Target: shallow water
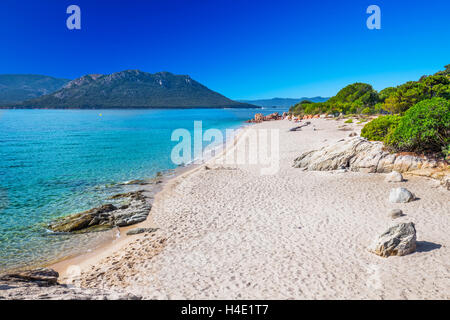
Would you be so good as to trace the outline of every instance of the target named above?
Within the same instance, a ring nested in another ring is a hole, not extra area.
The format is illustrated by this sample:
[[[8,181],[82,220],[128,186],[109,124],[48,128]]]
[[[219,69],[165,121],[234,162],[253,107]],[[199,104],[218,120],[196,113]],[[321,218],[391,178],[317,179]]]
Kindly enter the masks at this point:
[[[266,109],[261,111],[253,109],[224,110],[220,109],[191,109],[184,110],[0,110],[0,271],[11,268],[45,263],[64,256],[84,251],[107,238],[115,237],[114,231],[85,235],[57,235],[47,232],[46,225],[55,218],[101,205],[111,195],[122,191],[118,183],[135,179],[152,178],[159,172],[178,167],[170,159],[172,148],[179,142],[170,140],[173,129],[184,128],[193,131],[194,121],[202,120],[203,129],[214,128],[222,130],[239,127],[256,112],[270,113],[275,111],[282,112],[287,110],[281,109]]]

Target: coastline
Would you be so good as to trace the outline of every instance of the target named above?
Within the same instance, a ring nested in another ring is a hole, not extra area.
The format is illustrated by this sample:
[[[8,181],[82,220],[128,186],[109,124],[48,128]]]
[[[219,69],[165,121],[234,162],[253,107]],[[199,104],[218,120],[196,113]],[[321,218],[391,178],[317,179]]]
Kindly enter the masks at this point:
[[[138,228],[158,228],[153,222],[150,209],[150,213],[145,221],[125,227],[116,227],[119,235],[114,239],[106,239],[94,248],[88,248],[87,252],[79,254],[70,255],[63,258],[52,261],[43,266],[56,270],[60,275],[59,279],[60,283],[65,283],[73,277],[73,272],[78,273],[77,269],[73,269],[74,266],[85,269],[95,264],[102,259],[119,251],[127,245],[134,237],[126,235],[127,231]],[[154,187],[149,190],[145,185],[140,190],[153,193],[154,203],[157,198],[164,195],[164,191],[176,182],[178,178],[182,177],[184,178],[195,172],[202,167],[213,158],[203,160],[201,164],[197,163],[197,159],[193,159],[190,163],[171,170],[172,174],[170,176],[163,174],[160,179],[161,181],[156,188]],[[253,125],[247,123],[243,123],[238,127],[234,129],[238,132],[233,138],[234,142],[230,144],[230,141],[225,140],[222,145],[222,152],[212,158],[219,157],[226,153],[227,149],[233,147],[244,133],[246,129]]]
[[[450,259],[450,236],[445,228],[450,222],[450,215],[446,206],[450,200],[449,193],[431,179],[407,175],[407,181],[401,184],[416,193],[420,199],[407,204],[393,205],[387,201],[389,189],[401,185],[385,183],[385,174],[353,172],[320,172],[306,171],[292,167],[292,160],[304,151],[313,150],[347,137],[351,132],[337,129],[344,121],[312,119],[312,125],[296,132],[287,132],[294,125],[288,121],[270,121],[250,126],[256,129],[280,129],[280,171],[273,176],[261,176],[258,165],[239,165],[232,167],[216,166],[217,157],[170,180],[155,197],[154,205],[148,219],[138,226],[160,228],[157,232],[126,237],[97,254],[57,266],[62,282],[77,287],[120,291],[138,295],[146,299],[392,299],[449,298],[450,280],[446,276]],[[369,252],[367,247],[389,224],[413,221],[418,229],[418,248],[415,253],[402,257],[381,258]],[[393,208],[401,208],[407,215],[393,221],[387,214]],[[351,124],[352,131],[359,132],[363,125]]]

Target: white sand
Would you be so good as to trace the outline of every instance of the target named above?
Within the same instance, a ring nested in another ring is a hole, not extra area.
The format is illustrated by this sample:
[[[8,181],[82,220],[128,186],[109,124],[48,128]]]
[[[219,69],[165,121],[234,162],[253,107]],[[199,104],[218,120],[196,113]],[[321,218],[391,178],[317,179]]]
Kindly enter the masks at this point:
[[[89,287],[119,289],[148,298],[167,299],[450,299],[450,193],[442,188],[435,180],[407,176],[408,182],[394,184],[384,182],[384,175],[355,173],[307,172],[292,167],[293,160],[302,153],[347,137],[350,132],[336,130],[341,121],[317,119],[311,120],[317,131],[310,126],[298,132],[287,132],[294,124],[288,121],[265,122],[251,128],[280,128],[280,169],[277,174],[262,176],[258,165],[238,165],[236,169],[206,170],[203,166],[174,179],[157,196],[149,219],[138,226],[161,228],[156,234],[130,236],[93,257],[75,262],[82,268],[81,282],[74,282]],[[416,225],[418,240],[418,252],[402,257],[382,258],[368,252],[366,248],[389,224],[412,220]],[[400,185],[412,191],[420,200],[405,204],[390,204],[388,198],[390,189]],[[393,221],[387,213],[394,208],[401,208],[407,216]],[[362,127],[354,124],[357,132]]]

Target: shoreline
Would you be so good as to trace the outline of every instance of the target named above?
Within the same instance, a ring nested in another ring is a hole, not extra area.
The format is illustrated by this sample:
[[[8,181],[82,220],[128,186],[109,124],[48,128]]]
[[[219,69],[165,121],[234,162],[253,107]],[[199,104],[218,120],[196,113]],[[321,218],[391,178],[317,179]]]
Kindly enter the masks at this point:
[[[123,227],[116,227],[111,230],[117,229],[119,236],[112,240],[106,239],[103,243],[96,247],[87,250],[87,252],[70,256],[45,264],[45,267],[53,269],[60,274],[60,280],[66,276],[68,267],[75,265],[81,265],[83,266],[88,265],[92,262],[97,260],[102,257],[118,250],[123,247],[124,243],[128,239],[132,238],[132,236],[127,236],[126,232],[130,230],[143,227],[147,228],[150,227],[154,227],[151,218],[151,213],[150,213],[145,221],[135,224]],[[163,177],[164,181],[160,183],[160,187],[155,190],[155,198],[163,191],[166,186],[171,180],[183,175],[192,170],[194,170],[201,165],[195,164],[189,164],[184,167],[173,169],[176,173],[170,177]]]
[[[188,110],[195,109],[255,109],[259,110],[265,108],[261,106],[255,106],[234,106],[200,107],[164,107],[160,106],[156,107],[131,107],[127,108],[119,107],[106,107],[84,108],[52,108],[30,107],[10,107],[0,106],[0,110],[179,110],[190,109]]]
[[[350,130],[339,130],[342,120],[313,119],[311,125],[295,132],[288,132],[294,123],[287,121],[269,121],[251,126],[256,129],[278,129],[280,133],[280,167],[277,174],[262,176],[259,165],[239,164],[231,168],[214,164],[217,158],[198,167],[170,181],[156,197],[150,216],[143,226],[160,228],[157,232],[130,237],[121,244],[104,251],[102,255],[79,263],[77,273],[61,271],[63,283],[85,288],[112,289],[139,295],[146,299],[380,299],[449,298],[450,280],[445,276],[450,258],[450,236],[447,231],[450,219],[447,206],[450,196],[436,181],[408,175],[406,182],[392,184],[384,181],[386,174],[355,172],[327,171],[306,171],[293,167],[293,160],[301,154],[348,137]],[[418,237],[417,252],[405,256],[382,258],[368,251],[368,247],[389,225],[411,221],[416,225]],[[388,201],[390,189],[401,186],[408,188],[421,199],[407,204],[393,204]],[[388,214],[391,209],[402,209],[406,215],[394,220]],[[349,128],[358,133],[363,125],[349,124]]]
[[[18,272],[35,268],[46,267],[50,267],[54,265],[58,265],[64,261],[75,259],[79,256],[84,255],[89,255],[108,246],[112,243],[116,241],[116,233],[120,233],[120,237],[125,237],[124,233],[131,229],[139,227],[139,223],[133,225],[119,228],[115,227],[105,231],[95,232],[90,232],[73,235],[73,239],[69,239],[72,235],[68,233],[68,240],[64,240],[67,245],[64,244],[64,249],[52,252],[48,255],[43,255],[32,261],[25,261],[27,263],[11,264],[0,271],[1,274],[12,272]],[[177,167],[163,170],[160,179],[164,183],[156,184],[149,180],[159,179],[157,175],[151,178],[138,178],[134,177],[131,181],[120,181],[116,183],[122,189],[110,194],[113,195],[143,190],[146,195],[146,203],[151,204],[156,193],[160,191],[165,183],[169,180],[192,169],[200,164],[196,164],[197,159],[194,159],[190,162]],[[242,121],[239,123],[234,124],[231,128],[238,132],[249,125]],[[110,203],[110,199],[104,198],[99,202],[98,207],[104,204]],[[77,211],[71,211],[75,214],[85,210],[95,209],[97,207],[93,207],[86,209],[81,209]],[[79,237],[84,237],[80,247],[77,243]],[[58,219],[46,221],[46,225],[55,221]],[[144,185],[140,185],[140,180],[148,182]],[[223,145],[228,144],[225,139]],[[138,183],[127,183],[134,181]],[[49,234],[54,233],[49,231]],[[73,214],[69,214],[68,217]]]
[[[88,267],[94,264],[101,259],[118,251],[126,245],[127,240],[131,240],[134,236],[126,236],[127,231],[138,228],[157,228],[153,223],[150,209],[150,213],[145,221],[125,227],[115,227],[119,233],[118,237],[112,240],[108,238],[99,245],[94,248],[90,248],[84,253],[71,255],[45,264],[44,266],[55,270],[60,274],[59,278],[61,283],[65,283],[65,279],[69,276],[67,272],[71,272],[70,268],[74,266],[79,266],[83,269]],[[225,140],[221,146],[222,152],[209,159],[203,159],[201,163],[195,163],[199,160],[194,159],[186,165],[170,170],[175,173],[169,176],[163,174],[159,187],[151,190],[154,194],[153,198],[153,203],[157,201],[157,197],[161,197],[164,191],[172,184],[176,183],[177,179],[181,177],[186,177],[200,169],[215,158],[219,157],[226,153],[227,149],[234,147],[239,139],[244,133],[247,128],[251,127],[251,124],[243,123],[235,129],[238,133],[234,136],[234,140],[230,145],[230,141]],[[147,191],[146,186],[142,186],[141,190]]]
[[[447,230],[450,220],[448,205],[450,193],[435,180],[405,173],[406,182],[386,183],[384,173],[355,172],[343,170],[321,171],[304,170],[293,166],[294,159],[311,150],[318,150],[359,133],[363,125],[352,123],[343,128],[343,120],[313,119],[310,125],[293,132],[289,131],[295,124],[289,121],[269,121],[246,127],[221,153],[167,181],[154,198],[154,204],[146,221],[130,227],[159,228],[154,232],[124,236],[111,244],[90,253],[52,265],[60,274],[59,282],[73,290],[112,292],[148,299],[307,299],[450,299],[450,279],[446,276],[450,267],[450,235]],[[273,175],[261,175],[262,165],[245,163],[228,166],[222,162],[241,140],[248,128],[280,131],[280,168]],[[383,258],[369,251],[368,247],[389,225],[413,222],[417,229],[417,251],[404,256]],[[409,203],[393,204],[388,199],[390,190],[404,186],[419,198]],[[388,213],[394,209],[401,209],[405,214],[394,219]]]

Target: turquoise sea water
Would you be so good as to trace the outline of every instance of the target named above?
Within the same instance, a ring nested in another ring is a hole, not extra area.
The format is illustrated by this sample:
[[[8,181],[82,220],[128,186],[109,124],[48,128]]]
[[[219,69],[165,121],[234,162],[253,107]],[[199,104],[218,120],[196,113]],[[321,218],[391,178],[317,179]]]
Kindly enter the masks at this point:
[[[241,126],[244,120],[251,118],[259,110],[243,109],[230,110],[216,109],[192,109],[183,110],[0,110],[0,271],[5,269],[43,263],[76,252],[84,242],[91,243],[97,238],[114,237],[109,231],[94,236],[80,235],[55,235],[48,232],[45,227],[54,218],[81,211],[100,205],[111,195],[118,192],[115,184],[134,179],[153,178],[157,172],[175,168],[170,159],[171,150],[178,143],[171,141],[172,131],[180,127],[193,131],[194,121],[202,120],[204,129],[215,128],[222,130]],[[261,111],[266,114],[284,109],[266,109]],[[74,248],[74,237],[79,241]]]

